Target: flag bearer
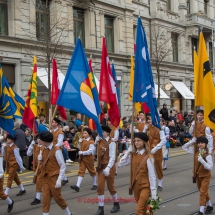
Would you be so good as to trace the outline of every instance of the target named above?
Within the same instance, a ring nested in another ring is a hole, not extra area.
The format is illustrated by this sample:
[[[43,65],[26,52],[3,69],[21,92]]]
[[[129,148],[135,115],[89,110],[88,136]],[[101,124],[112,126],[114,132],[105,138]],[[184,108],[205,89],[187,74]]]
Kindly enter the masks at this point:
[[[8,207],[7,212],[11,212],[13,208],[14,201],[9,198],[3,191],[4,177],[3,161],[3,157],[1,153],[0,154],[0,198],[4,200],[5,200],[8,205]]]
[[[38,160],[42,162],[41,171],[41,172],[43,179],[43,215],[49,215],[50,206],[51,202],[51,198],[53,197],[56,203],[64,210],[64,214],[67,215],[72,215],[69,209],[67,204],[63,198],[61,194],[62,182],[63,177],[65,173],[65,168],[66,168],[62,153],[62,152],[58,147],[53,144],[53,136],[51,132],[47,131],[48,132],[43,132],[41,133],[39,138],[41,143],[44,147],[43,153],[38,155]]]
[[[208,142],[207,138],[203,136],[199,136],[201,137],[197,137],[195,141],[191,141],[190,141],[182,146],[182,148],[186,151],[191,154],[194,154],[195,169],[194,170],[194,177],[196,181],[197,187],[199,189],[200,195],[199,201],[200,209],[198,213],[198,215],[209,214],[213,211],[213,207],[211,201],[210,202],[210,197],[208,193],[208,189],[210,184],[211,175],[211,171],[213,168],[213,160],[212,156],[209,152],[209,150],[207,146]],[[195,151],[193,144],[195,144],[196,141],[197,146]],[[206,210],[205,211],[205,206],[207,206]]]
[[[146,131],[149,138],[149,139],[151,154],[154,155],[154,164],[157,175],[158,181],[158,190],[161,191],[162,189],[163,171],[162,164],[163,160],[162,147],[166,145],[166,138],[163,130],[159,130],[158,128],[153,125],[152,126],[152,121],[150,115],[149,117],[148,115],[147,120],[148,125],[145,126],[144,131],[145,133]]]
[[[104,215],[104,193],[105,181],[106,179],[108,189],[113,199],[114,205],[111,211],[111,213],[116,213],[120,208],[117,195],[117,192],[114,186],[115,168],[116,168],[115,164],[116,160],[116,143],[110,138],[110,134],[111,130],[109,126],[102,126],[103,135],[104,139],[100,139],[98,136],[96,139],[96,143],[98,143],[97,148],[98,146],[98,165],[97,169],[98,175],[98,187],[97,191],[98,195],[98,205],[99,207],[97,213],[94,215]]]
[[[139,120],[136,125],[135,127],[134,125],[134,131],[135,133],[139,132],[143,132],[144,130],[144,128],[146,124],[145,117],[145,113],[142,111],[140,111],[139,114]]]
[[[79,139],[79,143],[80,145],[79,150],[80,148],[79,155],[79,167],[78,178],[76,186],[71,186],[71,189],[76,190],[74,191],[79,192],[80,187],[82,180],[83,180],[86,169],[87,169],[91,176],[92,177],[93,185],[91,189],[92,190],[97,190],[96,173],[94,165],[94,152],[95,148],[94,146],[94,142],[91,137],[92,133],[90,129],[85,127],[83,130],[83,135],[84,141],[83,139]]]
[[[207,146],[209,150],[209,153],[213,154],[213,138],[210,131],[210,128],[205,125],[204,122],[204,111],[202,110],[197,110],[197,121],[193,121],[189,130],[189,133],[194,137],[192,141],[195,141],[195,138],[202,136],[204,136],[208,139],[208,143]]]
[[[43,148],[42,144],[40,142],[39,137],[37,140],[38,144],[35,144],[35,141],[33,140],[28,148],[27,152],[27,156],[32,156],[30,155],[34,154],[33,167],[33,171],[35,172],[37,168],[38,164],[38,155],[42,152]],[[41,196],[42,192],[43,182],[42,174],[38,174],[37,176],[36,185],[36,197],[32,203],[31,201],[31,205],[36,205],[41,203]],[[41,164],[39,164],[38,172],[39,171],[40,173]]]
[[[61,121],[57,118],[55,117],[52,122],[51,126],[52,130],[51,131],[53,135],[53,144],[63,150],[68,150],[63,147],[63,142],[64,136],[63,132],[61,128],[59,128],[59,126],[61,123]],[[62,184],[64,185],[69,182],[65,175],[64,175]]]
[[[132,177],[132,184],[130,188],[134,191],[134,196],[137,202],[137,204],[135,214],[138,215],[144,215],[146,214],[147,206],[147,201],[149,198],[151,192],[151,198],[155,200],[157,199],[156,178],[154,167],[154,159],[150,152],[149,143],[148,141],[149,139],[146,133],[140,132],[134,134],[134,147],[130,146],[126,153],[125,154],[120,160],[119,168],[120,167],[126,166],[130,164],[132,169],[135,170],[139,169],[139,171],[133,174]],[[131,163],[129,155],[131,153],[133,153],[132,163]]]
[[[18,192],[17,196],[20,196],[26,193],[26,191],[21,183],[21,182],[17,174],[17,170],[19,166],[20,168],[20,170],[23,171],[25,170],[22,160],[19,153],[19,149],[14,143],[14,138],[12,135],[8,134],[7,137],[7,144],[5,147],[4,157],[6,164],[6,173],[8,173],[7,186],[5,192],[6,195],[8,195],[12,185],[13,179],[19,187],[20,189],[19,194]]]

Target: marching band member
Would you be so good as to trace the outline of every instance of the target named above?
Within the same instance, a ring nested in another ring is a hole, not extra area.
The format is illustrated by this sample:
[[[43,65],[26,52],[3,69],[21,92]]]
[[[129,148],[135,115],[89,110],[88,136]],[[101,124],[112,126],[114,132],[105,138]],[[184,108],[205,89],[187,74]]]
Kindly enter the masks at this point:
[[[98,195],[98,205],[99,207],[97,213],[94,215],[104,215],[104,193],[105,181],[106,179],[108,189],[113,198],[114,204],[113,209],[112,207],[111,213],[116,213],[120,208],[117,195],[117,192],[114,186],[115,168],[116,168],[115,164],[116,160],[116,143],[110,138],[110,134],[111,130],[109,126],[102,126],[103,135],[104,139],[100,139],[100,137],[96,137],[96,141],[94,142],[98,143],[97,148],[98,146],[98,165],[97,169],[98,175],[98,187],[97,191]]]
[[[19,153],[19,149],[14,143],[14,138],[12,135],[8,134],[7,137],[7,145],[3,148],[5,149],[4,156],[3,154],[6,164],[6,173],[8,173],[7,186],[5,192],[6,195],[8,195],[12,185],[13,179],[19,187],[20,189],[19,194],[18,192],[17,196],[20,196],[26,193],[26,191],[21,183],[21,182],[17,174],[17,170],[19,166],[20,168],[20,170],[23,171],[25,170],[22,160]]]
[[[71,189],[76,190],[74,191],[79,192],[80,187],[82,180],[83,180],[86,169],[87,169],[91,176],[93,181],[93,185],[91,189],[92,190],[97,190],[96,173],[94,165],[94,142],[91,138],[92,133],[90,129],[85,127],[83,130],[83,134],[84,140],[83,139],[79,139],[80,146],[79,149],[80,149],[79,154],[79,167],[78,178],[76,186],[71,186]]]
[[[134,147],[130,146],[129,148],[124,155],[120,160],[119,168],[120,167],[126,166],[130,164],[131,165],[133,170],[136,170],[132,176],[132,184],[130,188],[130,189],[134,191],[134,196],[137,202],[137,204],[135,214],[138,215],[146,215],[147,206],[147,202],[149,198],[150,194],[152,199],[156,200],[157,198],[156,193],[157,195],[156,182],[156,177],[154,167],[154,160],[153,155],[151,155],[148,143],[149,139],[146,133],[140,132],[136,133],[134,133]],[[133,157],[132,160],[132,164],[129,156],[131,152]]]
[[[152,121],[150,115],[149,117],[148,115],[147,120],[148,125],[145,126],[144,131],[146,134],[146,131],[149,138],[149,139],[151,154],[154,155],[154,164],[157,175],[158,181],[158,190],[161,191],[162,189],[163,171],[162,164],[163,160],[162,147],[165,146],[166,142],[166,138],[163,130],[159,130],[158,128],[153,125],[152,126]]]
[[[196,180],[197,188],[199,189],[200,195],[199,201],[200,209],[198,213],[198,215],[208,214],[212,212],[213,208],[208,191],[210,183],[211,175],[211,171],[213,168],[213,159],[210,153],[209,154],[209,149],[207,146],[208,142],[209,142],[207,138],[203,136],[199,136],[201,137],[197,137],[195,141],[190,141],[182,146],[182,150],[183,149],[189,153],[194,155],[195,159],[194,160],[195,164],[194,175],[195,182]],[[196,150],[194,150],[193,144],[197,143],[195,144],[197,144]],[[205,205],[207,206],[206,211],[204,211],[205,209]]]

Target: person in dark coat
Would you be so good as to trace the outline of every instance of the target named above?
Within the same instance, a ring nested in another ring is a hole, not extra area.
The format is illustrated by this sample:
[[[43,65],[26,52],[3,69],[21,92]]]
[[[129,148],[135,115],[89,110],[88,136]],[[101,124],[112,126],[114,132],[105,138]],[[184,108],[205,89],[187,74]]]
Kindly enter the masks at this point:
[[[166,104],[163,104],[163,108],[160,110],[160,114],[161,114],[163,119],[166,120],[168,120],[169,116],[167,106]]]

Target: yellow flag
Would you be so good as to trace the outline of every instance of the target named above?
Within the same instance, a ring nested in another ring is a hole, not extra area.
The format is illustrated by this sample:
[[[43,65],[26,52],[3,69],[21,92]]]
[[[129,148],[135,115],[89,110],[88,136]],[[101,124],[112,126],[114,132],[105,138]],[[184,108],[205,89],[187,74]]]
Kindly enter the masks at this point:
[[[133,94],[134,82],[134,59],[132,55],[131,58],[131,62],[130,77],[130,85],[129,96],[129,100],[132,101]],[[137,113],[139,113],[141,111],[141,107],[142,107],[140,103],[138,102],[139,103],[135,103],[135,108]]]
[[[200,34],[200,38],[199,45],[200,43],[201,47],[199,47],[199,56],[198,54],[199,60],[199,75],[203,77],[203,81],[202,85],[203,91],[203,96],[204,116],[204,121],[207,126],[214,130],[215,130],[215,90],[214,85],[211,68],[210,67],[208,55],[204,38],[202,32]],[[199,92],[198,90],[197,95]]]

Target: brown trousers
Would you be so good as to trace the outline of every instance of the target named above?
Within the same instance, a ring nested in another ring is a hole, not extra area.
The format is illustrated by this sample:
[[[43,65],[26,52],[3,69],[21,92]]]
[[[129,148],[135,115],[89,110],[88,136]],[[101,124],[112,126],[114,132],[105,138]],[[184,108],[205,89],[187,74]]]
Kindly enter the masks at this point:
[[[93,159],[89,160],[91,159],[82,158],[82,159],[79,165],[79,169],[78,176],[84,177],[86,170],[86,168],[92,177],[95,176],[96,176],[96,171],[94,165],[94,161]]]
[[[37,178],[36,185],[36,192],[42,192],[43,184],[43,179],[44,179],[42,175],[43,174],[39,174]]]
[[[3,189],[4,179],[4,175],[1,179],[0,177],[0,198],[4,200],[8,197],[7,196],[4,192]]]
[[[21,183],[21,182],[17,174],[18,165],[14,165],[10,167],[9,166],[8,176],[7,183],[7,187],[10,188],[11,188],[13,180],[14,180],[17,185],[20,185]]]
[[[61,208],[61,209],[65,210],[66,209],[68,205],[67,204],[63,198],[61,194],[61,191],[62,187],[58,188],[55,188],[55,185],[58,178],[58,175],[55,175],[49,178],[47,174],[44,178],[43,183],[43,213],[48,213],[50,209],[51,198],[53,197],[55,201]]]
[[[156,156],[154,156],[154,164],[157,175],[157,177],[160,181],[163,177],[163,175],[162,162],[163,160],[159,158],[156,158]]]
[[[137,183],[135,183],[133,188],[135,200],[137,201],[136,212],[135,214],[138,215],[146,215],[147,206],[147,202],[149,198],[150,194],[150,188],[144,188],[140,189],[140,187],[138,183],[138,181],[135,182]]]
[[[116,169],[115,162],[113,166],[110,170],[110,174],[106,177],[103,173],[103,169],[105,169],[107,165],[102,165],[102,171],[101,169],[100,172],[99,170],[98,177],[98,187],[97,191],[98,195],[104,195],[105,182],[105,178],[107,182],[107,186],[109,191],[111,195],[113,195],[117,192],[114,186],[114,181]]]
[[[198,175],[196,179],[197,186],[200,192],[200,196],[199,203],[200,206],[205,206],[207,201],[211,200],[210,199],[208,192],[211,176],[202,177],[198,177]]]

